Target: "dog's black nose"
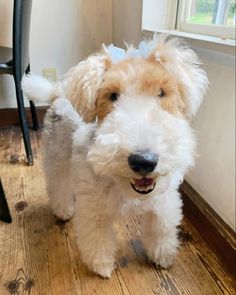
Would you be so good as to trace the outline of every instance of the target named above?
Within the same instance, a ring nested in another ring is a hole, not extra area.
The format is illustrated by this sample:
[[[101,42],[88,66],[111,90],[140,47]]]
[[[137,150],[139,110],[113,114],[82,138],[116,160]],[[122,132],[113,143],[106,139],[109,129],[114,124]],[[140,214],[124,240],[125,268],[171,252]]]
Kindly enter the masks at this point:
[[[158,155],[156,154],[154,154],[149,151],[142,151],[144,152],[139,152],[136,154],[131,154],[128,158],[128,162],[131,169],[137,173],[142,174],[140,175],[145,175],[153,171],[157,165],[158,161]]]

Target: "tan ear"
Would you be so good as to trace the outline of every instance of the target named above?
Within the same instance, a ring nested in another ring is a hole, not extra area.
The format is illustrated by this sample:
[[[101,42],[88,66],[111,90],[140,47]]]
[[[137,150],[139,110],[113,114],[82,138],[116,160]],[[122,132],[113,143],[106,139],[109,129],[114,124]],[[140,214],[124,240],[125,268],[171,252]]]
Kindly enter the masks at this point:
[[[77,65],[70,70],[66,76],[65,80],[63,82],[66,96],[70,99],[73,106],[80,114],[86,122],[91,122],[95,120],[96,115],[95,108],[95,104],[98,90],[102,82],[104,74],[107,69],[110,65],[110,60],[108,56],[105,52],[101,52],[101,53],[94,55],[89,56],[86,60],[82,61]]]
[[[148,57],[148,59],[154,60],[160,63],[174,76],[177,81],[179,85],[180,92],[182,96],[183,100],[186,104],[186,115],[190,118],[195,115],[201,103],[206,91],[208,84],[208,80],[206,74],[204,70],[199,67],[201,63],[198,57],[195,52],[179,39],[161,35],[158,37],[154,37],[154,40],[150,42],[156,42],[155,48],[152,52]]]

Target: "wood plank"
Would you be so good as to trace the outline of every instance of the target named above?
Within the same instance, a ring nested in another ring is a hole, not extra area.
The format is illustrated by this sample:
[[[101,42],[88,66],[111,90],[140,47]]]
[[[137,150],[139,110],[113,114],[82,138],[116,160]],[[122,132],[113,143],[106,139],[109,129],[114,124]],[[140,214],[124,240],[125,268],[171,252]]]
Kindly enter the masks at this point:
[[[18,114],[18,110],[15,108],[9,108],[7,109],[0,109],[0,127],[5,126],[20,125],[20,122]],[[46,105],[45,107],[39,106],[41,107],[36,107],[38,120],[40,125],[44,124],[43,123],[43,120],[47,109]],[[27,121],[30,126],[32,125],[32,119],[30,109],[28,106],[26,109],[25,107]]]
[[[236,277],[236,234],[221,218],[205,201],[185,180],[180,189],[183,198],[184,206],[184,213],[190,221],[195,227],[203,238],[213,250],[220,258],[227,269],[231,273],[232,277]]]
[[[0,223],[0,295],[14,294],[71,295],[103,294],[111,295],[115,294],[136,295],[172,294],[199,295],[234,294],[234,281],[224,269],[222,263],[206,244],[198,233],[185,218],[179,234],[183,244],[175,263],[169,270],[158,269],[149,261],[140,241],[140,226],[143,219],[139,217],[121,221],[115,225],[119,240],[119,248],[116,261],[117,268],[114,272],[110,280],[104,280],[90,272],[81,261],[71,222],[65,223],[58,222],[51,214],[48,204],[42,168],[41,141],[40,132],[31,132],[33,150],[35,155],[35,166],[29,166],[25,164],[24,148],[19,127],[0,128],[0,150],[1,176],[13,218],[13,224]]]

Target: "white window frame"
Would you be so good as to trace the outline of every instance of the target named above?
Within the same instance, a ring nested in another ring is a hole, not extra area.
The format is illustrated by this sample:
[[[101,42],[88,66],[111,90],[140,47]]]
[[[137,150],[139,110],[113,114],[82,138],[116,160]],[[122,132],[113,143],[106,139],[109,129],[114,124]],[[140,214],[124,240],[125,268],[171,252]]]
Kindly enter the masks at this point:
[[[177,12],[178,0],[143,0],[142,3],[142,30],[151,31],[156,31],[166,29],[170,30],[174,30],[176,26],[176,20]]]
[[[235,28],[231,27],[215,25],[211,25],[193,24],[186,21],[189,7],[190,7],[190,1],[188,0],[179,0],[177,14],[177,25],[176,29],[183,32],[192,33],[196,34],[212,36],[221,38],[222,39],[235,39]]]

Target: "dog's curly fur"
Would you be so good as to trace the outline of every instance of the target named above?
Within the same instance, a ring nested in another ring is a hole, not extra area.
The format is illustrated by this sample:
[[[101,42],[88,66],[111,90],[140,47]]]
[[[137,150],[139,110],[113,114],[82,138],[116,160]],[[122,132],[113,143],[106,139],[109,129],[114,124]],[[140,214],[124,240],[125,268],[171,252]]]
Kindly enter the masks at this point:
[[[182,215],[180,195],[177,190],[188,168],[194,164],[195,147],[196,141],[189,122],[199,107],[207,86],[207,78],[205,73],[199,66],[199,61],[195,53],[185,45],[181,45],[178,40],[161,36],[146,44],[149,49],[145,55],[139,56],[126,55],[123,59],[113,62],[107,48],[83,61],[70,70],[62,82],[54,85],[40,77],[30,75],[23,80],[24,91],[29,98],[52,102],[45,119],[44,146],[44,165],[50,202],[53,213],[62,220],[67,220],[74,214],[73,222],[82,259],[91,270],[106,278],[110,277],[114,267],[114,257],[116,249],[116,239],[113,228],[114,221],[120,218],[139,214],[143,216],[141,238],[150,260],[165,268],[171,265],[178,249],[177,228],[181,221]],[[142,155],[143,151],[158,158],[157,165],[150,172],[142,173],[129,164],[129,157],[134,154]]]

